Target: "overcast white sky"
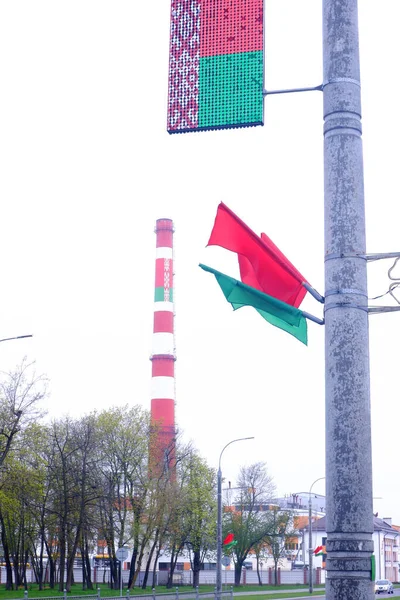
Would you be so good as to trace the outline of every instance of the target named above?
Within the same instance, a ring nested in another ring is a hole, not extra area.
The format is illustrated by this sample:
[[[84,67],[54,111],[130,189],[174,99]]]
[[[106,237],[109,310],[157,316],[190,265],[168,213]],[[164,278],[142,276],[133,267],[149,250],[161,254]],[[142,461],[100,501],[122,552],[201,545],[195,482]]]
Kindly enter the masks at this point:
[[[240,465],[265,460],[281,494],[308,491],[313,481],[324,475],[324,327],[309,323],[309,347],[264,322],[252,308],[233,312],[212,277],[197,268],[200,261],[236,277],[236,257],[219,248],[205,248],[219,201],[223,201],[257,232],[265,231],[317,289],[323,294],[323,180],[322,93],[316,92],[267,97],[264,127],[169,136],[166,127],[170,0],[0,0],[0,217],[1,295],[0,338],[33,332],[34,339],[0,343],[0,369],[9,370],[26,354],[51,379],[50,416],[77,415],[118,404],[140,404],[150,409],[151,350],[156,218],[173,218],[175,247],[177,424],[215,468],[223,445],[236,437],[255,436],[255,440],[234,444],[223,454],[222,473],[234,482]],[[400,6],[398,0],[360,1],[360,28],[368,252],[399,251],[400,212],[398,185],[399,93],[398,67]],[[374,490],[374,510],[400,524],[400,505],[398,492],[399,430],[398,344],[400,313],[370,317],[371,387]],[[322,2],[315,0],[266,0],[266,89],[314,86],[322,83]],[[369,296],[387,291],[390,260],[369,265]],[[322,317],[322,305],[307,297],[301,307]],[[325,493],[322,480],[312,490]]]

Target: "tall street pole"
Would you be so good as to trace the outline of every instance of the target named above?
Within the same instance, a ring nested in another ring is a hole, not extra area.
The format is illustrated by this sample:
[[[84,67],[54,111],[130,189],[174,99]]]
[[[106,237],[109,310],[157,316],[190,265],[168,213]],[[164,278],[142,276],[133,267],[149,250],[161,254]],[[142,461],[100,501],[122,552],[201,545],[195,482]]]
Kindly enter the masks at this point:
[[[325,265],[325,360],[326,416],[327,568],[326,595],[327,600],[373,599],[374,595],[371,573],[372,537],[373,529],[369,353],[366,261],[358,255],[366,252],[361,115],[361,100],[357,0],[323,0],[324,128]]]
[[[309,542],[308,546],[309,556],[309,593],[312,594],[313,592],[313,555],[312,532],[312,511],[311,492],[309,498]]]
[[[221,459],[223,453],[226,448],[233,443],[250,439],[254,439],[254,437],[246,437],[244,438],[234,439],[225,445],[220,453],[218,466],[217,481],[217,560],[216,583],[216,600],[221,600],[222,588],[222,482]]]
[[[312,502],[311,498],[312,490],[314,484],[321,480],[325,479],[325,477],[320,477],[313,482],[310,487],[309,494],[309,521],[308,525],[309,533],[309,542],[308,546],[309,556],[309,593],[312,594],[313,592],[313,557],[314,551],[313,553],[312,532]]]

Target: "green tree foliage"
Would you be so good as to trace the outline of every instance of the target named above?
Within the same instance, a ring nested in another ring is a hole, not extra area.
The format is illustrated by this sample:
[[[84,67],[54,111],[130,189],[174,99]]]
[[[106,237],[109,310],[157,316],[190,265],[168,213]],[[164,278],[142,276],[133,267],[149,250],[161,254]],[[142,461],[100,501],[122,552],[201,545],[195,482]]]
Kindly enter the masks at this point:
[[[47,379],[43,376],[37,376],[34,370],[34,363],[28,363],[25,358],[13,371],[0,373],[0,520],[1,538],[6,566],[6,589],[13,589],[12,571],[14,570],[14,580],[16,585],[26,582],[25,573],[29,550],[29,539],[33,537],[31,513],[28,504],[29,498],[35,497],[35,490],[31,486],[36,479],[36,473],[31,469],[29,456],[26,452],[29,439],[35,428],[35,421],[43,415],[39,402],[46,396]]]
[[[228,501],[223,513],[223,536],[229,532],[233,533],[237,544],[233,546],[231,551],[233,556],[235,568],[235,586],[240,585],[241,574],[244,563],[250,551],[264,540],[270,531],[271,526],[266,508],[273,500],[275,493],[275,487],[272,479],[268,473],[265,463],[259,462],[247,467],[242,467],[239,474],[237,487],[228,492]]]
[[[142,559],[143,537],[143,526],[144,516],[147,512],[150,481],[148,477],[148,453],[150,425],[148,412],[137,406],[132,407],[124,406],[112,408],[99,414],[97,420],[99,447],[99,462],[104,486],[108,493],[101,498],[100,507],[101,529],[111,554],[111,575],[113,587],[118,587],[118,566],[115,552],[118,547],[128,544],[133,545],[133,552],[128,587],[134,586],[135,574]]]
[[[117,548],[126,545],[132,550],[128,587],[135,587],[139,572],[145,570],[144,588],[161,552],[171,553],[168,586],[172,585],[175,566],[179,555],[186,548],[190,555],[196,582],[204,560],[215,548],[216,503],[215,498],[215,474],[190,445],[182,444],[178,435],[163,456],[162,468],[154,468],[151,449],[153,436],[158,440],[156,428],[150,426],[150,413],[139,406],[113,407],[74,419],[68,416],[41,423],[40,399],[44,397],[46,380],[33,374],[33,366],[24,361],[15,372],[4,375],[0,383],[0,533],[6,565],[7,586],[26,585],[26,569],[29,562],[41,589],[46,582],[60,590],[71,590],[74,568],[78,559],[82,569],[84,589],[93,587],[91,555],[97,553],[97,548],[105,547],[110,555],[110,587],[119,587]]]
[[[215,550],[216,534],[216,520],[217,522],[215,491],[216,487],[216,478],[215,471],[209,468],[206,462],[197,454],[192,453],[188,458],[188,476],[185,488],[185,520],[188,526],[188,536],[186,545],[190,552],[193,575],[193,587],[196,588],[199,584],[199,576],[204,560],[211,556],[211,550]]]

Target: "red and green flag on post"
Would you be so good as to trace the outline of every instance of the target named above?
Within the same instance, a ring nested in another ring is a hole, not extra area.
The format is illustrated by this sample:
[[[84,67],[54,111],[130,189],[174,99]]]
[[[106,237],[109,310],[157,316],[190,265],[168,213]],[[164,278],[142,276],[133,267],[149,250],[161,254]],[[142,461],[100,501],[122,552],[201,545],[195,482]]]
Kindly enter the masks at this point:
[[[251,306],[257,310],[261,316],[271,324],[289,333],[307,345],[307,318],[323,325],[323,321],[299,309],[301,303],[307,291],[312,291],[315,297],[319,296],[300,273],[270,239],[266,234],[257,235],[223,203],[219,204],[211,235],[207,245],[217,245],[236,253],[238,257],[241,282],[205,265],[199,264],[202,269],[214,275],[226,299],[235,310],[244,306]]]
[[[295,307],[299,307],[307,292],[303,284],[306,280],[264,232],[259,236],[255,233],[221,201],[218,207],[217,213],[212,231],[207,246],[216,245],[238,254],[240,273],[242,282]]]
[[[326,550],[325,546],[317,546],[313,553],[316,556],[320,556],[324,554],[326,554]]]
[[[222,546],[224,550],[230,550],[233,546],[237,545],[237,541],[234,539],[234,535],[233,533],[229,533],[225,538],[222,543]]]
[[[289,333],[305,344],[307,345],[307,324],[302,312],[296,308],[245,284],[205,265],[201,264],[199,266],[204,270],[214,275],[227,301],[230,302],[234,310],[236,310],[244,306],[253,306],[261,316],[271,324]]]

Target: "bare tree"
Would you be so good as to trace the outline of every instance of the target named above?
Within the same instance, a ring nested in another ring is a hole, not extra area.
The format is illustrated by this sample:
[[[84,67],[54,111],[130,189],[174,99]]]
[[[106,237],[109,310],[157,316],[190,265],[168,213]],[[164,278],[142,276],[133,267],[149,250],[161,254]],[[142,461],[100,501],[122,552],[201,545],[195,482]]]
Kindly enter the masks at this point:
[[[267,514],[267,506],[275,494],[275,486],[272,478],[268,473],[265,463],[259,462],[247,467],[242,467],[239,472],[237,492],[232,502],[231,509],[223,514],[223,528],[225,533],[232,532],[235,537],[236,544],[232,550],[235,567],[235,586],[240,585],[241,574],[243,565],[250,551],[254,550],[256,546],[262,542],[270,531],[271,527]]]
[[[20,365],[15,368],[15,370],[7,373],[0,371],[0,468],[1,468],[8,454],[18,438],[18,434],[23,428],[43,415],[44,411],[40,409],[39,403],[46,395],[46,391],[48,380],[44,375],[37,376],[34,370],[34,362],[28,363],[25,357]]]
[[[275,585],[278,585],[278,566],[287,555],[286,544],[296,535],[296,531],[293,525],[293,514],[289,511],[281,511],[277,506],[268,512],[269,531],[263,540],[274,562],[274,580]]]

